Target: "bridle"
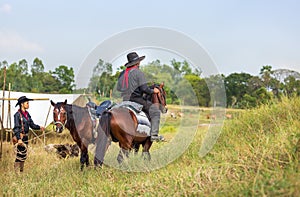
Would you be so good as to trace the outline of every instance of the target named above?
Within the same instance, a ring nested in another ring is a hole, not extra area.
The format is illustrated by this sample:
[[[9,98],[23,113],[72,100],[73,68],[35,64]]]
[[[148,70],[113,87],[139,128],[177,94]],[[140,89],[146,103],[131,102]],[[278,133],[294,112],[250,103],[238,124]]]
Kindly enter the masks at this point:
[[[53,123],[55,125],[58,124],[61,125],[63,130],[65,129],[65,125],[66,125],[68,119],[67,119],[67,111],[65,115],[66,116],[66,119],[65,122],[63,123],[59,120],[58,121],[53,121]],[[60,111],[60,110],[59,110]],[[61,113],[61,112],[60,113]]]

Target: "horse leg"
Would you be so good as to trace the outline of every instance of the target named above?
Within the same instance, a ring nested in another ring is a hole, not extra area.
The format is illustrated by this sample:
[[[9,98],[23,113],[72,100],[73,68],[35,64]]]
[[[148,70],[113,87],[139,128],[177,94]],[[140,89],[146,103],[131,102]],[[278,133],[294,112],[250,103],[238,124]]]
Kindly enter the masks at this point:
[[[88,167],[90,163],[89,162],[89,155],[87,150],[86,157],[86,161],[85,159],[86,167]],[[87,149],[88,151],[88,148]]]
[[[133,143],[134,154],[137,155],[139,150],[140,144],[138,143]]]
[[[129,157],[129,153],[132,148],[133,142],[133,136],[128,135],[121,141],[120,139],[119,143],[119,147],[121,148],[117,157],[117,161],[118,161],[120,165],[124,159],[124,154],[127,158]]]
[[[142,158],[143,156],[144,160],[150,161],[151,160],[151,156],[150,152],[145,151],[145,153],[143,150],[142,154]]]
[[[84,147],[84,149],[82,149],[80,160],[81,166],[81,170],[83,170],[85,162],[86,163],[88,159],[88,153],[87,148]]]
[[[117,160],[120,165],[123,161],[124,160],[124,156],[128,158],[129,156],[129,150],[128,150],[121,148],[117,157]]]
[[[142,156],[144,159],[145,160],[150,161],[151,159],[151,155],[149,151],[152,144],[151,140],[150,139],[149,137],[143,145],[143,149]]]
[[[85,152],[84,150],[85,154],[84,155],[84,159],[83,163],[87,164],[86,165],[87,168],[89,165],[89,159],[88,150],[88,146],[89,142],[84,138],[82,140],[82,144],[84,147]]]

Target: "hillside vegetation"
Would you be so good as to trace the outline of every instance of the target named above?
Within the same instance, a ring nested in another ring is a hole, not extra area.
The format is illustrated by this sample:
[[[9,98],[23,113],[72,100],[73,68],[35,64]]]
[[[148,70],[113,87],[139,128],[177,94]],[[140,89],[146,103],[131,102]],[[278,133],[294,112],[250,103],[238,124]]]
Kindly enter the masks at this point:
[[[1,191],[4,195],[25,196],[123,196],[246,196],[300,196],[300,167],[299,163],[300,157],[300,98],[284,99],[278,104],[263,105],[259,108],[240,112],[231,119],[225,121],[222,132],[212,150],[203,157],[199,157],[199,151],[208,126],[200,126],[191,144],[185,153],[165,167],[154,171],[142,172],[126,172],[106,165],[102,169],[86,168],[82,173],[79,169],[79,158],[72,158],[63,160],[52,154],[46,153],[43,149],[42,145],[32,144],[29,157],[25,165],[25,172],[18,176],[13,173],[13,154],[12,145],[4,144],[4,156],[0,164]],[[172,128],[170,134],[166,128],[162,130],[166,136],[175,135],[172,125],[174,120],[166,119],[166,127]],[[153,145],[153,150],[160,148],[157,143]],[[162,159],[166,155],[159,155]],[[144,161],[137,159],[138,163]],[[146,161],[145,166],[149,165]]]

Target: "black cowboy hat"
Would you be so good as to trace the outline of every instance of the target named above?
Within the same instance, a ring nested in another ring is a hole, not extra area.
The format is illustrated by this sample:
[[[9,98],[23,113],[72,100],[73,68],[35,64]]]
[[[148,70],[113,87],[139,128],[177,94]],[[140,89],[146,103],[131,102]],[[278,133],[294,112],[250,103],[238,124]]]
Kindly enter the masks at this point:
[[[20,96],[22,97],[18,98],[18,101],[16,105],[15,106],[15,107],[21,104],[22,103],[26,102],[27,101],[31,101],[34,99],[30,99],[25,96]]]
[[[138,63],[144,59],[146,57],[144,56],[139,57],[137,53],[136,52],[132,52],[128,54],[127,57],[128,62],[125,64],[125,67],[130,67]]]

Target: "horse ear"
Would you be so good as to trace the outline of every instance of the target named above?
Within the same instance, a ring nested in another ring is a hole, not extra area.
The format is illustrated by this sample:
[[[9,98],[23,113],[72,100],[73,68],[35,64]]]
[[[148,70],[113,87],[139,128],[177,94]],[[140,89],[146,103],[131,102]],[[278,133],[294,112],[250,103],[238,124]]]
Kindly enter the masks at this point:
[[[160,88],[163,88],[164,87],[164,83],[163,81],[160,85]]]
[[[50,101],[52,106],[53,106],[54,108],[55,104],[51,99]]]
[[[67,103],[67,99],[65,99],[64,104],[65,106]]]

